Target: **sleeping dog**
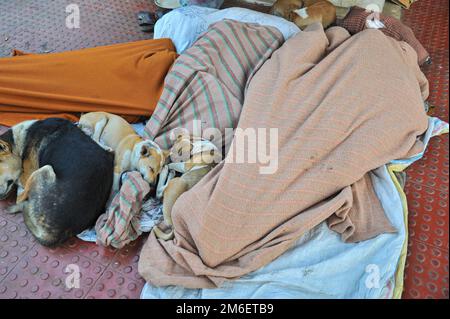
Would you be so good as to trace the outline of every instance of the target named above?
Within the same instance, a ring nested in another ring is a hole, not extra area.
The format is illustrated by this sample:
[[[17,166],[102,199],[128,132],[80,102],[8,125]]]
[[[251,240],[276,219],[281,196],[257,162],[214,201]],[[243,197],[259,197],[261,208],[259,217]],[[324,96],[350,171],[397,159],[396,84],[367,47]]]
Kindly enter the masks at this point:
[[[293,11],[303,7],[303,0],[277,0],[270,9],[269,13],[273,15],[281,17],[293,22],[294,19],[296,15]]]
[[[300,29],[304,30],[307,26],[312,24],[316,22],[320,22],[324,29],[333,24],[336,20],[336,8],[333,4],[328,1],[319,1],[310,5],[300,9],[294,10],[295,16],[293,21]]]
[[[23,211],[25,224],[36,238],[38,242],[45,246],[53,246],[62,243],[69,238],[92,226],[103,211],[110,192],[113,176],[113,154],[104,150],[88,137],[77,127],[68,120],[52,118],[40,121],[26,121],[12,127],[0,137],[0,199],[6,198],[16,184],[24,190],[18,195],[16,204],[9,209],[11,213]]]
[[[213,143],[207,140],[200,138],[191,136],[188,132],[182,131],[177,136],[174,144],[170,151],[170,157],[177,161],[167,164],[167,169],[180,176],[174,177],[171,176],[167,177],[162,173],[158,184],[157,197],[162,197],[163,207],[162,206],[163,216],[163,221],[153,228],[154,233],[157,238],[165,240],[169,240],[174,237],[172,217],[172,209],[177,199],[185,192],[189,190],[193,187],[210,171],[211,171],[222,158],[221,153]]]
[[[322,24],[324,29],[326,28],[336,21],[336,7],[328,1],[324,0],[279,0],[271,7],[270,13],[274,15],[280,16],[296,24],[299,28],[303,30],[309,25],[319,21]]]
[[[135,171],[139,171],[143,177],[152,187],[155,186],[157,178],[166,160],[168,153],[164,151],[154,142],[150,140],[144,140],[136,133],[131,125],[124,119],[120,116],[104,112],[93,112],[82,115],[78,125],[84,132],[100,145],[107,149],[112,149],[115,153],[113,193],[116,193],[120,187],[120,178],[123,173],[130,170]]]

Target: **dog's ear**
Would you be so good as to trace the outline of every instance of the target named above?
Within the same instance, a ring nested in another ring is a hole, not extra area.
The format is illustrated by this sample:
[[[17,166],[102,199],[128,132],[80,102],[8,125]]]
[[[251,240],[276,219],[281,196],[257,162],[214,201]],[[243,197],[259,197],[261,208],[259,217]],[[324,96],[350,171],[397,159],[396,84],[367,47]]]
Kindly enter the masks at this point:
[[[5,141],[1,140],[0,141],[0,153],[11,153],[11,147],[9,143]]]
[[[160,157],[164,159],[166,157],[165,152],[167,152],[163,150],[159,151],[158,149],[154,148],[150,148],[149,151],[149,156],[156,157],[154,158],[159,157]]]
[[[183,139],[188,138],[189,138],[190,134],[188,130],[184,128],[177,128],[174,130],[175,138],[175,142],[177,142]]]
[[[144,144],[144,145],[141,146],[141,148],[140,152],[141,156],[146,157],[150,156],[150,148],[149,146]]]
[[[161,151],[163,152],[163,157],[165,161],[169,158],[171,152],[169,151],[171,150],[165,150]]]

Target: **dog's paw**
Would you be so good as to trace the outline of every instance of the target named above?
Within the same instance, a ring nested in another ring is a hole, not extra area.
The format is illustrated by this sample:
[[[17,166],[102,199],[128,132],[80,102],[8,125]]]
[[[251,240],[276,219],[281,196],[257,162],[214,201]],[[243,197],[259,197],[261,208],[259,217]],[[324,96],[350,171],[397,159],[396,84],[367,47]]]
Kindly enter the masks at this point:
[[[78,128],[80,128],[83,133],[90,137],[92,137],[94,133],[93,129],[84,125],[80,123],[77,124]]]
[[[6,209],[6,212],[9,214],[16,214],[23,211],[24,207],[24,203],[20,203],[11,206]]]
[[[169,229],[171,230],[167,232],[162,231],[158,226],[154,226],[153,229],[153,231],[155,235],[158,239],[161,239],[165,241],[170,240],[174,238],[174,234],[173,229]]]
[[[100,144],[104,150],[110,153],[115,153],[113,149],[103,144]]]

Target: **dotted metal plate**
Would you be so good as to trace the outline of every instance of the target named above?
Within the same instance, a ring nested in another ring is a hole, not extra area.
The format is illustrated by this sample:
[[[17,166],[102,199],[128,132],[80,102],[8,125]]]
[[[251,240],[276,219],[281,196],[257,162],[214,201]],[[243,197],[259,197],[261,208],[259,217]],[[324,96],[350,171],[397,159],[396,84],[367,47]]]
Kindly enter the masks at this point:
[[[0,1],[0,52],[0,56],[10,55],[12,49],[18,49],[26,52],[39,53],[57,52],[118,43],[134,41],[151,38],[152,34],[140,32],[136,15],[140,11],[148,11],[156,8],[152,0],[135,0],[131,1],[115,0],[79,0],[74,2],[64,0],[29,0],[27,1]],[[75,2],[79,7],[80,13],[80,28],[66,28],[66,18],[70,15],[66,11],[66,7]]]
[[[413,165],[407,170],[408,182],[406,187],[409,209],[409,238],[408,255],[405,273],[405,281],[404,298],[449,298],[449,272],[448,265],[449,243],[449,215],[448,211],[449,173],[449,139],[448,135],[432,138],[424,157]],[[430,83],[430,95],[428,100],[432,108],[430,114],[448,121],[448,91],[449,75],[448,18],[449,2],[445,0],[419,0],[413,4],[410,10],[404,10],[404,22],[413,29],[418,39],[422,42],[429,52],[433,60],[432,65],[422,68]]]

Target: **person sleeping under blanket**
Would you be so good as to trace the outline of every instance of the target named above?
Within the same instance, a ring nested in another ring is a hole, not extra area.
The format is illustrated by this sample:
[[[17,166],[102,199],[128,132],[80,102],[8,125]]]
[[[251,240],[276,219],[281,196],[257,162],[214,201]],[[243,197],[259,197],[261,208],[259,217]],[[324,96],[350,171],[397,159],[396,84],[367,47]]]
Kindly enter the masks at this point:
[[[95,111],[103,111],[122,115],[132,122],[137,120],[142,116],[149,117],[155,108],[163,89],[164,79],[178,55],[170,39],[152,39],[140,41],[51,54],[27,54],[14,49],[12,57],[0,58],[0,125],[11,126],[26,120],[53,117],[61,117],[77,122],[80,113]]]

